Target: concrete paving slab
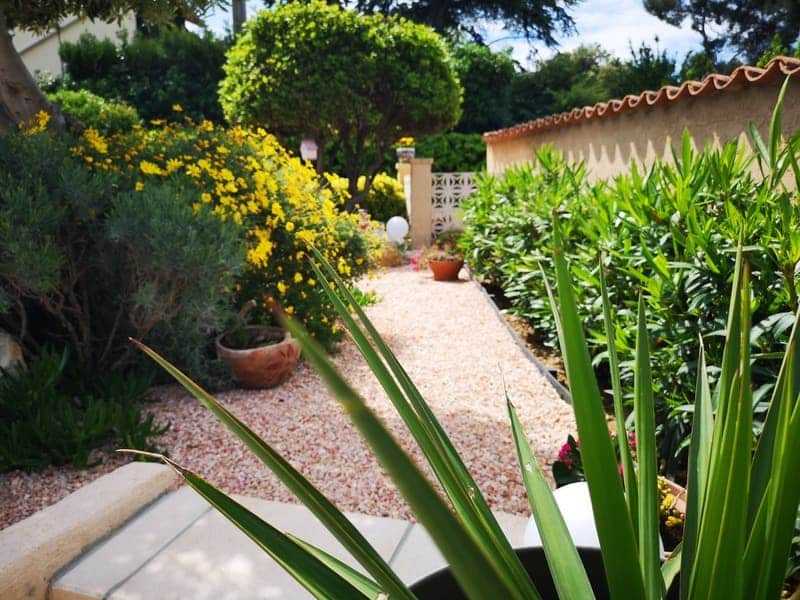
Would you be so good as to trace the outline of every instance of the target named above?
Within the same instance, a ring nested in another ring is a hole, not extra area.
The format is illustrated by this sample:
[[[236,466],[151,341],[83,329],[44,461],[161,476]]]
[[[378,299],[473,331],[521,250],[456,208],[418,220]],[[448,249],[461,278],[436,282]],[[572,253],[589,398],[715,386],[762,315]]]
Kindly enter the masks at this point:
[[[168,546],[155,556],[132,577],[107,596],[113,600],[183,600],[189,598],[196,600],[304,599],[311,597],[284,570],[215,510],[199,519]],[[290,532],[327,551],[355,567],[356,563],[326,529],[305,507],[250,498],[238,497],[239,501],[281,530]],[[360,515],[348,515],[388,562],[411,524],[404,521]]]
[[[128,579],[150,559],[182,533],[212,507],[196,493],[186,486],[177,491],[167,494],[136,516],[110,538],[101,542],[72,565],[54,581],[50,595],[50,600],[73,600],[77,598],[101,598]]]
[[[0,598],[44,600],[51,580],[55,574],[93,544],[119,527],[145,506],[169,489],[178,477],[170,467],[151,463],[135,462],[121,467],[74,492],[57,503],[0,532]]]

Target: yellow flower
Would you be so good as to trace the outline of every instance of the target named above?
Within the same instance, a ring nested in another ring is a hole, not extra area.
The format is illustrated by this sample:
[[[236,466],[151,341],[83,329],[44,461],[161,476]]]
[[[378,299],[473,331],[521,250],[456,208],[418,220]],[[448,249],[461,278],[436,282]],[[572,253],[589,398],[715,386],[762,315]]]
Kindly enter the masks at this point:
[[[144,188],[144,183],[140,181],[137,181],[135,185],[135,191],[142,191]]]
[[[294,313],[294,307],[292,306],[287,306],[285,310],[285,312],[289,315],[295,314]]]
[[[290,221],[286,223],[285,228],[288,232],[292,232],[293,231],[295,227],[293,222]]]
[[[22,127],[26,134],[31,135],[41,133],[46,130],[50,120],[50,114],[43,110],[36,113],[30,121]]]
[[[303,281],[303,277],[301,273],[297,272],[294,276],[293,279],[295,283],[300,283]]]
[[[310,277],[307,281],[308,285],[312,287],[316,285],[316,283],[315,279],[311,278]]]
[[[146,160],[140,161],[140,168],[142,172],[147,175],[161,175],[165,172],[156,164]]]
[[[183,112],[183,109],[181,105],[177,103],[172,105],[172,111],[178,113]]]
[[[201,172],[200,168],[196,165],[191,164],[186,166],[186,171],[188,175],[195,178],[200,176]]]
[[[205,204],[211,203],[212,199],[212,198],[211,194],[207,192],[202,192],[201,197],[202,202],[207,203]]]
[[[93,128],[88,128],[83,135],[84,138],[95,151],[100,154],[107,154],[108,150],[108,145],[106,140],[100,135],[98,131]]]
[[[283,281],[279,281],[277,284],[277,288],[280,294],[284,295],[288,289],[288,287]]]

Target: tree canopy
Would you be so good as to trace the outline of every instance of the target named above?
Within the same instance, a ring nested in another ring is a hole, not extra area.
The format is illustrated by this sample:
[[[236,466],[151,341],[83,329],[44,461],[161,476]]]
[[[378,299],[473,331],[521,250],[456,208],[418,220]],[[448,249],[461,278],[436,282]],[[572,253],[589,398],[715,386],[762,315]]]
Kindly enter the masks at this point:
[[[81,15],[93,20],[114,21],[133,9],[141,17],[153,22],[169,21],[179,17],[197,20],[212,7],[225,4],[224,0],[0,0],[0,131],[30,119],[39,111],[43,110],[53,113],[58,117],[55,122],[64,124],[57,110],[50,104],[35,83],[14,46],[10,31],[15,28],[36,31],[44,31],[58,24],[61,19],[71,15]]]
[[[248,22],[231,51],[225,69],[226,76],[220,87],[220,99],[226,116],[230,121],[259,124],[281,135],[314,137],[321,149],[331,140],[337,140],[354,199],[369,189],[358,190],[355,183],[360,175],[366,175],[368,183],[382,163],[384,152],[401,137],[425,135],[448,129],[459,120],[462,91],[444,41],[428,27],[397,18],[380,15],[367,16],[320,2],[286,4],[261,12]],[[324,155],[318,159],[318,170],[324,167]]]
[[[529,39],[539,39],[549,46],[556,45],[555,35],[559,32],[569,32],[574,30],[574,23],[567,10],[581,0],[461,0],[457,2],[447,2],[440,0],[416,0],[412,2],[405,0],[327,0],[333,4],[353,8],[364,13],[379,13],[402,16],[430,26],[441,33],[466,32],[476,41],[483,41],[479,24],[484,21],[500,21],[511,32]],[[279,5],[283,0],[264,0],[267,6]]]
[[[692,28],[702,36],[704,52],[710,59],[715,60],[723,49],[733,49],[749,62],[755,62],[771,45],[773,39],[776,35],[783,46],[789,47],[795,44],[800,36],[800,3],[796,0],[738,0],[734,2],[727,0],[643,0],[647,11],[670,24],[679,26],[688,20]]]

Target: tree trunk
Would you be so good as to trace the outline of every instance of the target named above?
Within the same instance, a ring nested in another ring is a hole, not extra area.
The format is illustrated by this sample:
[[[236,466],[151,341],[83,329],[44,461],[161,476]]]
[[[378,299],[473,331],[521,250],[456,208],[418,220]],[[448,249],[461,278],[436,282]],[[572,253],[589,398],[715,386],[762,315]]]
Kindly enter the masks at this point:
[[[5,15],[0,10],[0,134],[16,127],[21,123],[27,122],[40,111],[45,111],[52,115],[54,125],[59,128],[63,128],[64,120],[59,111],[48,101],[35,82],[14,46],[10,32],[7,27]]]

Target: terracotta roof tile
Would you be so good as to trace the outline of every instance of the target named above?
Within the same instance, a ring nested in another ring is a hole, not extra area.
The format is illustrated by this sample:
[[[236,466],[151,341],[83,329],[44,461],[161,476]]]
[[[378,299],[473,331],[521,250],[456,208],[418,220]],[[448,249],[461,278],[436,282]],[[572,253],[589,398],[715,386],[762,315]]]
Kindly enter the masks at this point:
[[[716,74],[707,75],[702,81],[687,80],[679,86],[667,85],[656,91],[646,90],[637,95],[628,95],[621,99],[615,99],[536,119],[507,128],[482,134],[486,142],[506,140],[522,137],[534,132],[552,129],[593,119],[611,117],[631,110],[673,102],[689,97],[703,96],[743,85],[759,85],[771,83],[786,76],[800,74],[800,59],[783,56],[773,58],[764,68],[749,66],[739,66],[728,75]]]

